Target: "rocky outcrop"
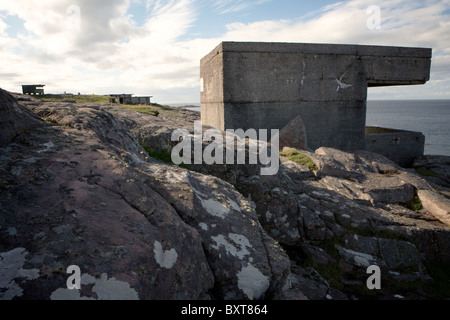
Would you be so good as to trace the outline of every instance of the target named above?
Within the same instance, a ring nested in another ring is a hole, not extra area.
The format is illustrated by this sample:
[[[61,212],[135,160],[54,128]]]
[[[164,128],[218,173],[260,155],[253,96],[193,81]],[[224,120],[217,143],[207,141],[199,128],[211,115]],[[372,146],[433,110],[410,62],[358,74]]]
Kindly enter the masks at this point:
[[[418,196],[422,203],[424,208],[438,219],[444,223],[450,226],[450,199],[444,195],[430,190],[418,190]]]
[[[12,139],[22,132],[40,125],[40,121],[37,117],[26,109],[20,106],[17,100],[12,95],[5,91],[0,89],[0,125],[1,129],[0,142],[0,148],[10,143]]]
[[[119,121],[111,112],[113,108],[107,107],[55,103],[30,105],[33,111],[48,122],[41,121],[39,129],[22,132],[5,148],[1,149],[1,206],[0,225],[2,266],[1,298],[44,299],[96,298],[183,299],[256,299],[268,298],[282,289],[289,274],[289,259],[280,246],[267,236],[258,221],[254,210],[243,196],[238,193],[232,185],[218,179],[159,162],[146,154],[124,122]],[[66,288],[66,269],[71,265],[80,266],[82,273],[82,290],[76,295]]]
[[[282,157],[278,174],[271,176],[260,176],[260,165],[201,165],[177,166],[162,161],[176,144],[171,139],[172,131],[181,128],[193,132],[193,122],[199,119],[198,114],[184,110],[161,110],[158,116],[145,115],[104,105],[79,105],[71,103],[43,103],[30,98],[17,104],[38,122],[38,126],[14,133],[9,143],[0,149],[0,299],[305,299],[359,299],[368,298],[395,299],[399,297],[426,299],[449,297],[447,278],[450,262],[450,230],[445,220],[434,211],[422,194],[427,191],[445,197],[449,190],[433,176],[417,174],[424,171],[402,168],[382,156],[367,152],[349,153],[322,147],[314,152],[298,150],[315,163],[317,170],[312,171],[304,165]],[[80,292],[66,289],[66,268],[77,264],[82,271]],[[369,290],[366,285],[369,265],[378,265],[382,273],[382,290]]]

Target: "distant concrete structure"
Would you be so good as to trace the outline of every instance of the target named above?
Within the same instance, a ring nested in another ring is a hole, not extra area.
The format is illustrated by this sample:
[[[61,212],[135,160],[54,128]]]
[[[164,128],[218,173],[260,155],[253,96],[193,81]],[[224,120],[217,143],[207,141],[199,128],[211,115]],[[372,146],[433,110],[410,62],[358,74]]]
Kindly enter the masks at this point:
[[[152,96],[142,96],[138,97],[132,97],[132,104],[138,104],[149,105],[151,104],[151,100]]]
[[[133,97],[133,94],[111,94],[109,100],[110,103],[127,104],[137,104],[150,105],[152,96]]]
[[[421,157],[424,153],[425,137],[422,133],[393,129],[374,127],[366,127],[366,150],[384,155],[389,159],[404,167],[409,167],[413,165],[414,159]]]
[[[131,104],[131,102],[132,94],[111,94],[109,99],[110,103],[127,104]]]
[[[42,89],[46,86],[44,85],[38,84],[40,85],[22,85],[23,94],[34,95],[44,95],[44,89]]]
[[[297,116],[301,116],[306,129],[309,147],[313,149],[321,147],[331,147],[345,151],[366,150],[366,125],[367,87],[425,84],[429,80],[432,50],[425,48],[390,47],[380,46],[344,45],[287,43],[224,42],[201,60],[201,115],[203,124],[223,130],[230,129],[281,129]],[[377,150],[384,151],[380,144],[382,140],[377,140]]]

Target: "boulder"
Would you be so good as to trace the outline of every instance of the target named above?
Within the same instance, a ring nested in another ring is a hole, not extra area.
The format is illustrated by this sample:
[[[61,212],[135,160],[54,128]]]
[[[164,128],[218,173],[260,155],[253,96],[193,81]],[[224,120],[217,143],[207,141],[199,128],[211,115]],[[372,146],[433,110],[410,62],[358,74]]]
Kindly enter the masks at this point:
[[[440,193],[429,190],[418,190],[418,196],[421,201],[424,208],[442,222],[450,226],[450,199]]]
[[[1,89],[0,90],[0,147],[5,146],[21,133],[25,131],[42,125],[44,122],[28,110],[22,107],[16,99],[9,93]]]
[[[280,131],[279,137],[280,147],[280,151],[285,147],[289,147],[298,149],[302,150],[306,150],[308,147],[307,140],[307,136],[305,127],[301,117],[299,116],[292,120],[284,127]]]

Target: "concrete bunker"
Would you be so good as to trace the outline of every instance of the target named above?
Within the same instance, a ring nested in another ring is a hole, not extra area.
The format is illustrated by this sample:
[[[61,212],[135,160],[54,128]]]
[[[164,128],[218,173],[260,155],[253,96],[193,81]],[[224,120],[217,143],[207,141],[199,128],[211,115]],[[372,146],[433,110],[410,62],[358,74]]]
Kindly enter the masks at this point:
[[[133,94],[112,94],[110,95],[109,96],[109,102],[111,103],[126,104],[137,104],[150,105],[151,103],[151,98],[154,96],[149,96],[133,97]]]
[[[345,151],[366,150],[380,153],[396,161],[401,158],[402,164],[409,162],[414,158],[423,155],[424,139],[413,140],[417,148],[410,148],[408,140],[402,138],[400,143],[395,146],[383,147],[384,139],[378,139],[373,144],[374,136],[378,133],[370,129],[366,132],[367,87],[425,84],[429,80],[431,63],[432,50],[427,48],[416,48],[377,46],[290,43],[223,42],[201,60],[200,76],[201,80],[201,115],[203,124],[223,130],[230,129],[281,129],[297,116],[301,116],[305,126],[309,146],[313,149],[321,147],[330,147]],[[404,137],[408,136],[407,132],[401,131]],[[410,133],[415,137],[417,133]]]
[[[38,85],[22,85],[22,88],[23,94],[34,95],[44,95],[44,89],[45,85],[40,84]]]

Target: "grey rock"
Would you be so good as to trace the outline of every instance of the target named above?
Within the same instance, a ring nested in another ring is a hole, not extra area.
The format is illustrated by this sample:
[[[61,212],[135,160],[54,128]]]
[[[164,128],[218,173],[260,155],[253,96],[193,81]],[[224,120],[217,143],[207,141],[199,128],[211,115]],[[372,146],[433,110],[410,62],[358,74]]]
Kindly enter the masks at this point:
[[[200,115],[183,110],[170,110],[170,116],[162,108],[158,117],[105,106],[62,103],[38,103],[33,100],[21,101],[29,113],[49,118],[50,122],[21,133],[22,137],[0,149],[0,226],[0,252],[7,252],[19,247],[27,247],[26,269],[39,270],[40,277],[19,285],[26,300],[64,296],[67,265],[78,264],[86,276],[106,279],[89,283],[102,288],[119,287],[124,289],[124,296],[151,299],[337,299],[361,295],[352,291],[352,276],[367,277],[364,267],[368,263],[378,264],[386,271],[395,271],[397,279],[428,279],[423,261],[450,262],[450,231],[424,210],[415,212],[397,203],[410,199],[415,190],[434,190],[445,197],[447,189],[434,180],[398,166],[380,155],[364,152],[349,153],[323,147],[316,153],[304,151],[321,169],[316,175],[301,165],[282,158],[279,172],[273,176],[260,176],[260,165],[192,165],[189,170],[151,157],[142,147],[168,153],[175,144],[170,138],[174,129],[184,128],[191,132],[193,123]],[[324,267],[343,274],[341,284],[349,283],[345,293],[335,291],[336,280],[319,273]],[[88,285],[75,298],[101,298],[98,291]],[[378,297],[409,296],[409,292],[382,292]],[[305,261],[309,261],[318,268],[300,268]],[[13,227],[17,232],[16,237],[10,235]]]
[[[283,127],[280,131],[279,135],[280,149],[282,149],[285,147],[289,147],[298,149],[303,150],[307,150],[308,147],[307,140],[306,130],[303,122],[301,117],[299,116],[290,121],[285,127]]]
[[[25,131],[42,125],[43,121],[41,120],[28,110],[24,108],[19,103],[13,96],[0,88],[0,147],[5,146],[21,133]]]
[[[444,223],[450,226],[450,199],[443,195],[439,193],[429,190],[418,190],[418,196],[421,201],[424,208],[438,219]]]

